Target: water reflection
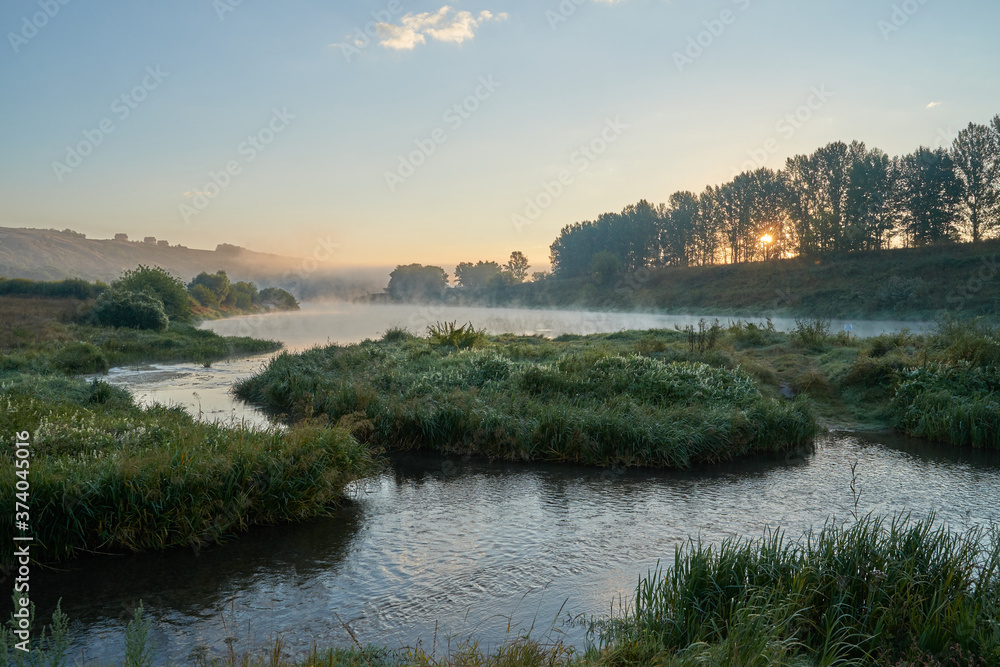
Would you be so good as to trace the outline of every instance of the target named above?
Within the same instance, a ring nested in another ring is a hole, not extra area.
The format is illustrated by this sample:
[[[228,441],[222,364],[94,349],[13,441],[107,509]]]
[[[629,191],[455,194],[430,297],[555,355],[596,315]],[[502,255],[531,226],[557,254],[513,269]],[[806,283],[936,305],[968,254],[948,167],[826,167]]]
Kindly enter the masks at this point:
[[[132,617],[140,601],[155,623],[154,641],[163,658],[183,659],[199,642],[222,649],[231,627],[250,627],[267,635],[264,624],[295,621],[285,613],[294,606],[284,603],[308,594],[319,576],[335,576],[342,568],[363,525],[363,507],[351,501],[328,517],[299,524],[256,528],[221,545],[174,549],[161,553],[87,557],[33,573],[31,590],[41,619],[48,619],[58,599],[71,620],[75,641],[73,654],[101,663],[121,656],[123,645],[122,628]],[[246,632],[234,635],[246,644]]]

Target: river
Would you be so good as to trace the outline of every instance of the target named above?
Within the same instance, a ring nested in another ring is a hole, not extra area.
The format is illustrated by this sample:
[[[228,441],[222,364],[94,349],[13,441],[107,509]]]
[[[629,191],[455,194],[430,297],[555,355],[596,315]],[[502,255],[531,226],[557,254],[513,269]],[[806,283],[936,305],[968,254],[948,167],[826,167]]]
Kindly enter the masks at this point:
[[[349,629],[362,644],[437,647],[438,653],[470,636],[488,646],[526,629],[582,647],[586,629],[568,619],[604,614],[631,596],[637,580],[691,538],[715,542],[730,536],[759,537],[767,527],[782,527],[792,538],[854,511],[851,465],[857,462],[858,512],[935,514],[957,529],[1000,518],[1000,456],[901,438],[837,432],[820,438],[815,448],[772,459],[745,460],[707,469],[668,472],[620,471],[558,465],[520,465],[430,456],[395,457],[390,471],[353,487],[350,501],[331,517],[296,525],[260,528],[204,550],[176,549],[164,553],[81,559],[33,576],[33,590],[43,618],[59,596],[72,622],[72,657],[107,661],[122,656],[124,625],[140,598],[153,622],[158,661],[183,662],[199,650],[218,656],[230,643],[236,651],[263,646],[280,634],[292,656],[314,645],[351,645]],[[352,343],[399,324],[417,331],[429,321],[465,320],[492,330],[552,335],[682,325],[691,320],[649,315],[594,315],[544,311],[429,310],[418,308],[351,306],[309,309],[305,312],[209,323],[219,333],[279,338],[294,350],[329,341]],[[232,400],[225,391],[235,378],[258,369],[266,358],[222,362],[208,369],[192,365],[115,370],[110,378],[149,400],[176,400],[207,417],[264,420],[258,413]],[[893,323],[855,323],[854,332],[897,328]]]

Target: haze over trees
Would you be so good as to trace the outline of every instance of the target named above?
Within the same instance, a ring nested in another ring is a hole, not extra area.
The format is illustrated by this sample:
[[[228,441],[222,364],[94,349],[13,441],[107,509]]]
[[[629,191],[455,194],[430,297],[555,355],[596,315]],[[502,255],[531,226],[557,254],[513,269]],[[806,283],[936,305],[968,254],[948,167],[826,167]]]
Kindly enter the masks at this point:
[[[549,249],[555,278],[589,277],[600,284],[617,272],[633,272],[646,268],[751,262],[796,256],[808,256],[966,241],[977,243],[1000,234],[1000,114],[987,125],[970,123],[948,148],[921,147],[906,156],[892,157],[861,142],[833,142],[809,154],[790,157],[780,172],[764,167],[739,174],[727,183],[708,187],[701,193],[675,192],[664,205],[641,201],[616,213],[603,213],[595,219],[566,225]]]

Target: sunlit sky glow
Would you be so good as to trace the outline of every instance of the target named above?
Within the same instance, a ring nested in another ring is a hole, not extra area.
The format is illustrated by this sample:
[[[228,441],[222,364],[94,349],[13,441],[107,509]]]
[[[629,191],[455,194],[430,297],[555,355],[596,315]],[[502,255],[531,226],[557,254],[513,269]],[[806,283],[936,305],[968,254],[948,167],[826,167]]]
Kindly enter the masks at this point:
[[[0,8],[3,130],[0,134],[0,226],[74,229],[100,239],[121,232],[209,249],[222,241],[295,256],[311,255],[318,237],[340,243],[339,266],[435,262],[450,271],[458,261],[504,260],[512,250],[523,250],[536,269],[545,267],[549,245],[563,226],[645,199],[661,203],[674,191],[724,182],[746,166],[782,167],[785,159],[835,140],[861,140],[894,154],[945,143],[970,121],[985,122],[1000,111],[1000,5],[992,0],[825,1],[689,0],[457,0],[448,5],[420,0],[346,2],[235,0],[104,0],[9,0]],[[66,146],[97,144],[74,168]]]

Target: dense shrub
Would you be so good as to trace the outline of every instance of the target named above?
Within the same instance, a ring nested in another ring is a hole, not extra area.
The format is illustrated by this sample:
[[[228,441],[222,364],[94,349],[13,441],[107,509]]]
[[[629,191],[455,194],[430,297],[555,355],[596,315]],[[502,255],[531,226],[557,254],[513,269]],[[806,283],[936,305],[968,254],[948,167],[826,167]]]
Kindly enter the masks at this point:
[[[230,281],[225,271],[221,270],[214,274],[210,274],[203,272],[197,275],[187,286],[189,291],[199,286],[212,293],[217,304],[223,303],[229,295],[230,289]]]
[[[269,308],[280,310],[299,310],[299,304],[292,294],[280,288],[269,287],[261,290],[259,294],[260,305]]]
[[[162,302],[155,296],[147,292],[136,292],[116,287],[104,292],[95,305],[94,314],[100,324],[118,328],[133,328],[163,331],[168,327],[168,318]]]
[[[152,294],[161,302],[163,310],[167,316],[173,319],[186,320],[190,317],[190,302],[183,282],[160,267],[151,268],[140,264],[136,269],[125,271],[119,280],[112,286],[128,292],[146,292]]]
[[[204,285],[199,284],[190,286],[188,292],[199,304],[207,308],[214,309],[218,308],[220,304],[219,298],[213,291]]]

